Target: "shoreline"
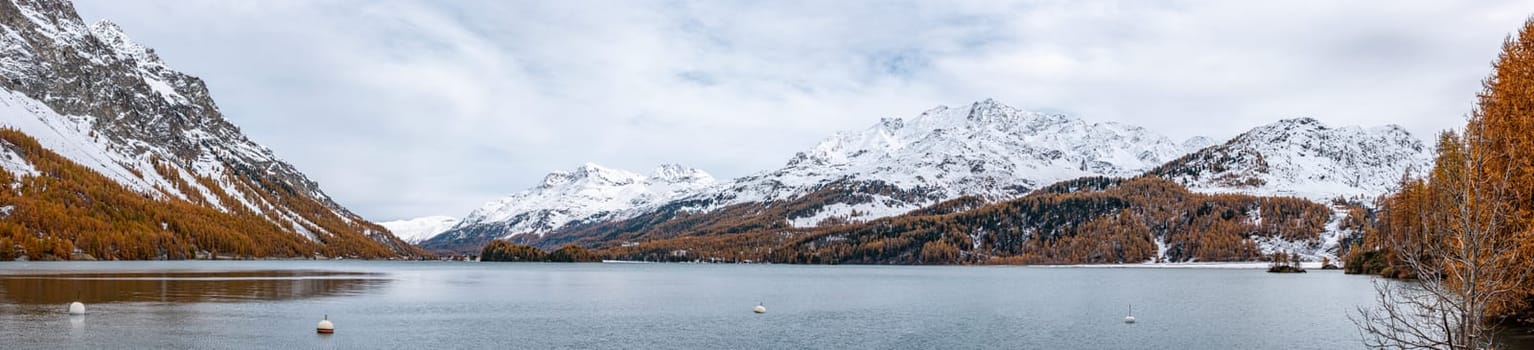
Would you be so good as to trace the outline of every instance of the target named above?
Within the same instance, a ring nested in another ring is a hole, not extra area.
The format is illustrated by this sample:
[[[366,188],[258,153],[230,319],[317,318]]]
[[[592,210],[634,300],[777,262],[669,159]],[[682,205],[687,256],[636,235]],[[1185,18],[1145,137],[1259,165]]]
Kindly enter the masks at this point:
[[[1136,268],[1143,269],[1255,269],[1266,270],[1272,265],[1268,262],[1185,262],[1181,263],[1150,263],[1128,264],[1088,264],[1066,265],[1022,265],[1027,266],[1053,268],[1123,268],[1132,269]],[[1312,269],[1321,270],[1322,262],[1304,262],[1299,265],[1305,269]]]
[[[654,264],[677,264],[684,265],[697,264],[720,265],[773,265],[796,266],[894,266],[957,267],[969,266],[982,267],[1013,267],[1058,269],[1075,268],[1118,269],[1214,269],[1265,270],[1271,266],[1269,262],[1192,262],[1170,263],[1095,264],[1058,264],[1024,265],[956,264],[934,265],[906,264],[788,264],[766,263],[709,263],[687,262],[657,262],[607,259],[595,263],[619,265]],[[181,260],[54,260],[46,261],[36,260],[0,261],[0,265],[11,263],[41,263],[45,265],[51,263],[74,263],[109,264],[123,262],[217,262],[238,264],[242,262],[294,262],[305,261],[316,262],[323,261],[346,262],[457,262],[462,263],[479,261],[446,260],[430,259],[422,260],[400,259],[314,259],[292,258],[257,258],[259,259]],[[1307,269],[1323,270],[1321,262],[1303,262],[1300,267]]]

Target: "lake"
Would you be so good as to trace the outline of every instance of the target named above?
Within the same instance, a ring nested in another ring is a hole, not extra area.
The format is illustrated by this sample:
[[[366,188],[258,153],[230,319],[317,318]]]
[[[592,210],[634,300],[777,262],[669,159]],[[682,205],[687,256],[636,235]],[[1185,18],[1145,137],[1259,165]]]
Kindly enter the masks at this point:
[[[1361,349],[1358,332],[1347,316],[1357,306],[1372,303],[1371,278],[1317,270],[1304,274],[1271,274],[1249,269],[1013,267],[827,266],[670,264],[536,264],[449,262],[292,261],[181,262],[0,262],[0,344],[5,348],[258,348],[262,349],[525,348],[611,349],[951,349],[963,348],[1030,349]],[[335,323],[336,335],[315,335],[315,324],[326,315]],[[66,304],[77,299],[87,303],[87,316],[67,316]],[[1130,303],[1138,324],[1122,323]],[[751,312],[759,302],[769,309],[764,315]]]

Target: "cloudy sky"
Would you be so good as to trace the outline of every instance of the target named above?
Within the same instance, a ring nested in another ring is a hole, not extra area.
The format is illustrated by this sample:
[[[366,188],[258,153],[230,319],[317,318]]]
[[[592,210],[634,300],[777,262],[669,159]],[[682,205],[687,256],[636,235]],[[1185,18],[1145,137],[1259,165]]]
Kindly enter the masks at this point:
[[[1504,37],[1534,12],[1534,3],[1522,1],[1079,2],[815,1],[293,1],[75,0],[82,18],[113,20],[175,68],[204,78],[227,117],[320,183],[335,199],[374,221],[438,214],[461,216],[486,201],[533,186],[545,173],[590,162],[647,173],[659,163],[682,163],[728,178],[781,166],[792,155],[836,131],[863,128],[883,117],[910,117],[936,105],[960,105],[987,98],[1029,110],[1069,113],[1090,121],[1114,121],[1144,126],[1178,140],[1201,134],[1221,139],[1281,118],[1311,116],[1334,126],[1399,124],[1422,137],[1460,124]]]

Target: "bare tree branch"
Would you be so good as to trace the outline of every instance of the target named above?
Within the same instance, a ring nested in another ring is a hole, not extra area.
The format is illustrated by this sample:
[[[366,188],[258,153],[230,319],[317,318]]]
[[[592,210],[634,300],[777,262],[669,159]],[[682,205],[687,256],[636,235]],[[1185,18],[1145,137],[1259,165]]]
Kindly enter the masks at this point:
[[[1508,219],[1513,213],[1505,200],[1512,194],[1512,166],[1499,174],[1485,174],[1488,163],[1510,155],[1486,144],[1494,141],[1478,135],[1488,135],[1482,130],[1471,130],[1462,141],[1452,134],[1446,134],[1442,143],[1438,167],[1429,178],[1427,194],[1409,196],[1417,215],[1414,226],[1382,237],[1386,247],[1398,253],[1398,259],[1416,281],[1374,281],[1377,305],[1372,308],[1360,308],[1349,318],[1358,325],[1366,346],[1388,349],[1494,349],[1495,325],[1489,321],[1494,311],[1507,310],[1521,302],[1521,289],[1529,281],[1530,271],[1518,263],[1519,242],[1512,237]],[[1471,123],[1472,127],[1484,127],[1484,123]]]

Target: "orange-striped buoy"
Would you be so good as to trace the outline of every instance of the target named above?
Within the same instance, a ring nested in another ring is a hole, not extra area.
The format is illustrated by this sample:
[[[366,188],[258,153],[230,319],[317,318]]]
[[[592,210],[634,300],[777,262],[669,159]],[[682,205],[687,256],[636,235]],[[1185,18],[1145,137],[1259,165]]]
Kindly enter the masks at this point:
[[[320,321],[317,326],[317,333],[322,334],[334,334],[334,328],[332,322],[328,320],[328,315],[325,315],[325,318]]]

